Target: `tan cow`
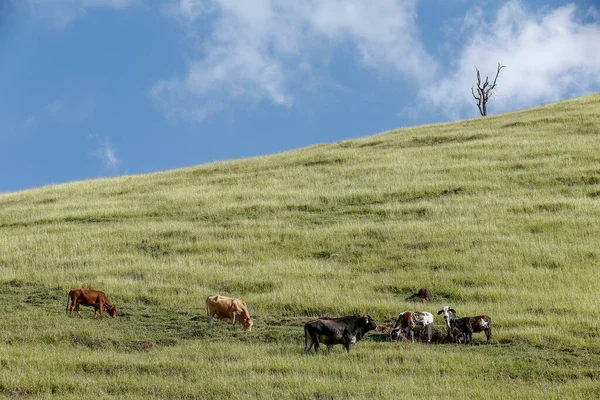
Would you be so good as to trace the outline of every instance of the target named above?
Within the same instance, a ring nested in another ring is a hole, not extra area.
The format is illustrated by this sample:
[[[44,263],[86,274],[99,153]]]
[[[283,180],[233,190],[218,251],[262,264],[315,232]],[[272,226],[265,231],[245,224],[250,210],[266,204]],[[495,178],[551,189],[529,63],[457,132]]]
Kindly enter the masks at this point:
[[[98,312],[99,312],[101,319],[103,311],[108,311],[112,317],[116,317],[117,313],[115,305],[110,302],[104,293],[100,291],[77,288],[79,289],[74,289],[69,292],[67,306],[66,310],[71,317],[73,314],[73,310],[76,310],[81,319],[82,315],[79,309],[80,305],[91,306],[95,308],[94,316],[95,318]]]
[[[218,295],[209,295],[206,300],[206,306],[207,310],[209,327],[213,327],[213,318],[215,315],[220,319],[224,319],[233,320],[233,324],[235,327],[236,318],[237,317],[248,331],[250,331],[253,325],[253,319],[249,313],[246,305],[242,300]]]

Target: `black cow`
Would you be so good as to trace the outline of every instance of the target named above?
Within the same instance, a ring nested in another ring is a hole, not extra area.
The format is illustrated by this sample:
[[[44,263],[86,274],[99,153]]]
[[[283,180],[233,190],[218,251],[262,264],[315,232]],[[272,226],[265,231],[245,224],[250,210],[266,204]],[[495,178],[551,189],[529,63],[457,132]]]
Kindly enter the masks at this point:
[[[461,335],[465,337],[465,344],[472,344],[472,333],[485,332],[487,340],[486,343],[489,344],[491,339],[491,332],[492,322],[490,317],[486,315],[482,315],[473,317],[466,317],[460,318],[456,315],[456,311],[445,305],[441,310],[438,311],[438,315],[443,313],[447,328],[448,336],[449,338],[451,331],[455,343]]]
[[[345,350],[349,352],[351,346],[361,339],[368,331],[376,329],[376,324],[367,313],[362,316],[358,315],[335,318],[321,318],[306,323],[304,328],[305,334],[305,343],[304,354],[308,354],[314,343],[315,352],[320,352],[320,344],[322,343],[328,347],[337,344],[342,344]]]

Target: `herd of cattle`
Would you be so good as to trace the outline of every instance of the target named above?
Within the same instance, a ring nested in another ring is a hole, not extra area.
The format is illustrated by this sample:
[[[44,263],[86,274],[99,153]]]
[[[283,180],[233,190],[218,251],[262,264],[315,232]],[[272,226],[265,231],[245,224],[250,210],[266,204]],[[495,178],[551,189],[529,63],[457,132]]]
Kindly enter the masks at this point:
[[[324,343],[328,347],[337,344],[342,344],[346,352],[368,332],[377,329],[377,325],[368,314],[362,315],[356,315],[337,318],[322,317],[308,322],[304,325],[305,341],[304,353],[307,354],[314,345],[315,352],[320,352],[320,345]],[[484,332],[487,339],[486,343],[490,344],[492,322],[489,316],[485,315],[459,318],[455,310],[444,305],[437,315],[442,314],[445,321],[448,341],[458,342],[463,338],[465,343],[472,344],[472,333]],[[206,305],[209,327],[213,327],[213,320],[214,316],[224,320],[232,320],[234,327],[237,319],[248,331],[252,329],[254,322],[245,303],[239,299],[217,295],[211,295],[206,298]],[[431,343],[435,319],[431,313],[406,311],[400,314],[390,334],[391,340],[395,342],[410,337],[414,343],[414,332],[427,331],[427,342]],[[116,306],[110,302],[104,293],[99,291],[79,288],[70,290],[66,310],[72,317],[74,309],[81,318],[80,305],[94,307],[94,317],[99,314],[102,319],[103,312],[108,312],[112,317],[116,317],[117,313]]]

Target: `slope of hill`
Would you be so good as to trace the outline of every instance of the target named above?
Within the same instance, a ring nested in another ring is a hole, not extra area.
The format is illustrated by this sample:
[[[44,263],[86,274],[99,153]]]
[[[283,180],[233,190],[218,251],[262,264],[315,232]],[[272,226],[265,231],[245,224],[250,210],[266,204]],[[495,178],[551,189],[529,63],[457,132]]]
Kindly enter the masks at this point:
[[[0,195],[0,338],[0,393],[8,397],[82,394],[120,397],[278,397],[362,397],[399,395],[445,397],[449,390],[462,390],[456,397],[505,397],[519,390],[525,397],[594,397],[600,393],[599,299],[600,221],[600,95],[595,95],[507,114],[453,123],[402,129],[367,137],[256,158],[218,163],[148,175],[80,182]],[[489,314],[494,322],[493,346],[432,346],[387,343],[385,335],[371,334],[347,356],[337,349],[324,358],[302,357],[303,323],[313,317],[368,311],[379,324],[392,324],[400,311],[419,309],[434,313],[448,303],[462,315]],[[213,292],[244,298],[256,320],[255,330],[248,334],[219,323],[213,331],[206,328],[204,298]],[[89,309],[84,320],[66,318],[62,310],[71,287],[89,287],[104,290],[117,305],[121,316],[115,320],[93,321]],[[433,303],[414,303],[409,297],[422,287],[430,287],[441,299]]]

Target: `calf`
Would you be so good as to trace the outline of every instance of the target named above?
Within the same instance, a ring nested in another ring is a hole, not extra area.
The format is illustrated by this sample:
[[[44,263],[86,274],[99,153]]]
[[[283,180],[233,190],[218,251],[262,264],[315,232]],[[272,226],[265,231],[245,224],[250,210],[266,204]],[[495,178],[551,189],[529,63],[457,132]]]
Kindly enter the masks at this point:
[[[442,309],[438,311],[438,315],[443,314],[446,323],[448,339],[452,332],[453,340],[456,343],[460,336],[464,336],[465,340],[465,344],[472,344],[472,334],[484,331],[487,339],[486,343],[489,344],[491,339],[491,334],[492,322],[490,317],[486,315],[482,315],[473,317],[466,317],[460,318],[456,315],[456,311],[445,305]]]
[[[391,338],[393,342],[398,341],[398,339],[404,340],[404,339],[410,332],[411,340],[414,344],[414,331],[427,330],[427,342],[430,343],[432,338],[434,321],[432,313],[426,312],[412,312],[409,311],[400,313],[396,323],[391,332]]]
[[[328,347],[337,344],[342,344],[345,350],[349,352],[351,346],[361,339],[369,331],[376,329],[377,326],[367,313],[363,316],[357,315],[337,318],[320,318],[306,323],[304,327],[305,337],[305,343],[304,354],[307,354],[311,349],[313,345],[316,353],[320,352],[320,344],[322,343]]]
[[[236,318],[241,321],[242,325],[249,331],[253,328],[253,319],[249,313],[246,305],[242,300],[234,298],[216,295],[209,295],[205,301],[207,310],[209,327],[213,327],[213,318],[216,314],[217,318],[224,319],[233,320],[233,324],[235,327]]]
[[[452,339],[448,338],[446,333],[446,329],[439,329],[434,327],[431,343],[438,344],[442,344],[453,343]],[[419,341],[425,342],[427,338],[426,336],[426,332],[422,330],[419,335]],[[462,332],[456,330],[457,334],[461,337],[463,336]]]
[[[111,303],[103,292],[95,290],[77,288],[70,291],[68,295],[68,300],[66,310],[71,317],[73,314],[73,310],[75,310],[82,319],[82,315],[80,311],[80,305],[95,307],[94,316],[95,318],[99,312],[100,318],[103,318],[102,311],[107,311],[113,318],[116,317],[117,313],[115,305]]]

